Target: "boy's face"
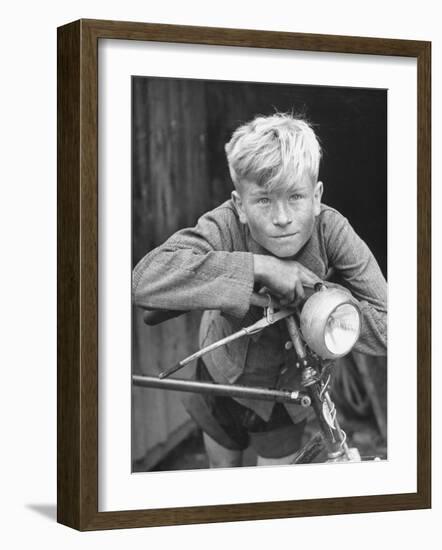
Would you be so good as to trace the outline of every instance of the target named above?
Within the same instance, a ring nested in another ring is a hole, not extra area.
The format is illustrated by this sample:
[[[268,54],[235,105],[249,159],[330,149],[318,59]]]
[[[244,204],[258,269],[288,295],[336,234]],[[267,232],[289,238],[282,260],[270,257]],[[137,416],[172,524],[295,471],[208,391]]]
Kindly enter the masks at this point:
[[[240,218],[241,223],[247,224],[254,240],[271,253],[280,258],[288,258],[297,254],[310,238],[312,234],[316,217],[319,213],[323,186],[320,181],[315,185],[306,177],[305,180],[283,186],[269,192],[263,187],[252,181],[243,180],[237,185],[237,190],[232,192],[232,197]]]

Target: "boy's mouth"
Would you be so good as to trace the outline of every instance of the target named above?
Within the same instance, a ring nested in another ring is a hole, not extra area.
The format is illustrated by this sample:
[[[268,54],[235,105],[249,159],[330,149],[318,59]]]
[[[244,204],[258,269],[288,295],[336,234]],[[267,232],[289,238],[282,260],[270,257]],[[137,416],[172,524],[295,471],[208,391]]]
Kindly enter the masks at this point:
[[[278,239],[284,239],[290,237],[291,237],[297,234],[297,232],[293,233],[281,235],[278,235],[271,238]]]

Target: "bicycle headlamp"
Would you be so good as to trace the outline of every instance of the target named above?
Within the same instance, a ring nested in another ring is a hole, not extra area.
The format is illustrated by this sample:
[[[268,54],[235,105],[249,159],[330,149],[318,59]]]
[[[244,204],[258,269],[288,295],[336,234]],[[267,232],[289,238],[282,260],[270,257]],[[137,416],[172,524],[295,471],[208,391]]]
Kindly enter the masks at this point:
[[[300,318],[300,324],[302,335],[309,347],[323,359],[333,359],[341,357],[347,354],[358,340],[361,322],[359,309],[347,292],[339,289],[324,287],[312,295],[305,303]]]

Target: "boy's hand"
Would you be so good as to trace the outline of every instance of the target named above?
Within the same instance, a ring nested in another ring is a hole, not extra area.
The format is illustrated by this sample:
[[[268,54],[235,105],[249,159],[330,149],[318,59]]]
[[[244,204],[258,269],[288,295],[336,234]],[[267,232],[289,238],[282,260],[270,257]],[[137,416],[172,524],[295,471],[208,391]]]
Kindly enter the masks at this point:
[[[312,286],[322,280],[311,271],[298,262],[291,260],[285,260],[277,258],[273,256],[258,255],[254,254],[254,267],[255,281],[263,285],[268,288],[272,295],[279,299],[281,305],[288,305],[304,297],[304,292],[303,285]]]

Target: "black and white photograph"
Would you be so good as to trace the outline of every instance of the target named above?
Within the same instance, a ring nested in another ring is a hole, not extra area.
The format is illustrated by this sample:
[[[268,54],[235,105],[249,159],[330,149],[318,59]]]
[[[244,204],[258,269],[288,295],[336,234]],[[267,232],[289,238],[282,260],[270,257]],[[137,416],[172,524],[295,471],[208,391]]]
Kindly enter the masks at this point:
[[[132,84],[132,472],[146,472],[282,465],[286,466],[388,460],[387,407],[387,89],[133,76]]]
[[[35,2],[4,2],[2,39],[2,263],[2,524],[0,546],[6,549],[43,547],[47,550],[141,549],[222,550],[251,546],[256,550],[280,547],[431,550],[440,538],[442,515],[442,402],[437,391],[442,385],[442,292],[441,285],[442,185],[442,37],[436,2],[334,1],[257,3],[253,0],[212,2],[198,0]]]

